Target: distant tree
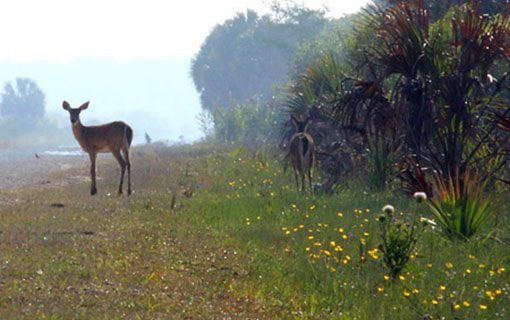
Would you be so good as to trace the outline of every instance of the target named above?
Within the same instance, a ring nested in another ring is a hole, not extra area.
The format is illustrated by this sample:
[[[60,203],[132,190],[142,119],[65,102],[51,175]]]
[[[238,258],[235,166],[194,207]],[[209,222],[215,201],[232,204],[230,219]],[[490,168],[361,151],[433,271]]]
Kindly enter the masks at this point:
[[[272,90],[274,85],[287,79],[290,62],[296,50],[301,43],[318,35],[322,30],[327,20],[324,16],[324,12],[312,10],[295,5],[283,6],[276,4],[272,5],[273,15],[258,16],[256,12],[249,10],[245,13],[239,13],[233,18],[220,25],[216,26],[206,39],[192,63],[191,73],[196,89],[200,94],[202,106],[205,110],[211,111],[216,107],[227,107],[233,104],[241,104],[247,101],[269,101],[272,97]]]
[[[322,32],[312,39],[304,42],[299,47],[291,61],[291,67],[290,74],[293,81],[298,77],[305,73],[307,68],[312,65],[318,60],[322,59],[326,55],[333,54],[336,59],[342,63],[342,68],[349,68],[349,46],[352,46],[351,42],[354,40],[359,41],[359,39],[354,39],[354,26],[357,16],[356,14],[353,14],[329,21],[325,26]]]
[[[45,96],[34,80],[27,78],[15,78],[15,87],[9,82],[5,84],[1,102],[0,103],[0,112],[3,117],[11,117],[21,119],[28,122],[33,123],[43,118],[45,111]]]

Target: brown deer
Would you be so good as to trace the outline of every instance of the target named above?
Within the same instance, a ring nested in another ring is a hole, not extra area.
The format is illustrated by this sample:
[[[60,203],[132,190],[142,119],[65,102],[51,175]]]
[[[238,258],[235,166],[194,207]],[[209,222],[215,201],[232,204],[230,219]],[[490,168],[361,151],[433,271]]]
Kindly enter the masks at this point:
[[[127,167],[128,173],[128,195],[132,194],[131,185],[131,164],[129,155],[129,151],[133,136],[133,131],[130,126],[123,122],[119,121],[97,126],[84,126],[79,119],[80,112],[88,108],[89,102],[84,103],[78,108],[72,108],[67,101],[63,101],[63,108],[69,112],[74,136],[84,151],[88,153],[91,163],[90,171],[91,177],[91,195],[97,194],[96,181],[96,158],[98,153],[106,153],[111,152],[119,163],[121,168],[121,175],[118,193],[122,195],[124,175]]]
[[[292,116],[291,121],[295,128],[296,132],[291,137],[289,141],[289,152],[288,156],[293,168],[298,190],[300,189],[299,179],[301,182],[301,191],[305,192],[305,176],[308,177],[309,188],[312,190],[312,170],[315,160],[315,143],[313,137],[307,132],[308,128],[309,118],[303,121],[296,118],[297,117]]]

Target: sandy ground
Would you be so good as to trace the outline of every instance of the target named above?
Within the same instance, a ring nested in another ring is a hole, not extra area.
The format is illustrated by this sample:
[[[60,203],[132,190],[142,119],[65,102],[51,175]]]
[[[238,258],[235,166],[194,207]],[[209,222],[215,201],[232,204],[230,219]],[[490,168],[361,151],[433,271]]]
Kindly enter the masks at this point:
[[[61,185],[71,182],[70,180],[84,179],[88,177],[74,175],[67,177],[64,175],[56,175],[55,173],[84,167],[88,165],[88,157],[84,155],[75,156],[57,155],[50,155],[43,152],[31,152],[27,150],[0,150],[0,191],[13,190],[23,187],[38,187],[54,185]]]

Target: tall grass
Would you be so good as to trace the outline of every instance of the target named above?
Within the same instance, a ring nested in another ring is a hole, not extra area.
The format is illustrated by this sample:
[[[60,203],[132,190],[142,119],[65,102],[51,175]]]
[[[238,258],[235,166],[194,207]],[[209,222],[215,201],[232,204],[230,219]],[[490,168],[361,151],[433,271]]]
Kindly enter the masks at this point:
[[[403,210],[394,212],[396,218],[417,219],[424,214],[425,207],[417,207],[390,189],[376,193],[356,179],[345,181],[337,193],[331,196],[303,195],[294,190],[292,176],[283,174],[280,162],[272,157],[238,150],[233,152],[203,148],[160,149],[150,147],[133,151],[133,178],[135,194],[129,199],[113,197],[119,173],[106,163],[101,163],[99,193],[95,199],[87,195],[88,183],[45,189],[1,193],[1,197],[15,197],[19,201],[0,206],[2,219],[0,249],[1,280],[0,317],[11,318],[169,318],[200,317],[332,319],[422,319],[426,314],[435,319],[505,319],[509,317],[510,284],[508,238],[508,216],[502,217],[498,229],[500,240],[457,242],[447,241],[433,230],[425,230],[410,254],[406,267],[394,281],[381,263],[382,255],[377,249],[381,241],[378,216],[382,204],[390,203]],[[195,190],[190,199],[182,194],[191,185]],[[50,206],[57,202],[65,204],[62,210]]]

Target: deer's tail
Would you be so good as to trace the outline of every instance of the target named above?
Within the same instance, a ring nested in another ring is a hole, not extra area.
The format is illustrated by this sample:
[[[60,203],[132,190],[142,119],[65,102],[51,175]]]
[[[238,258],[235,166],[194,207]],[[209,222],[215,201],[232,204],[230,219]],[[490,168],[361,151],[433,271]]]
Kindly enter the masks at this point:
[[[124,136],[127,141],[128,146],[132,146],[131,145],[133,138],[133,131],[131,127],[127,125],[126,124]]]

